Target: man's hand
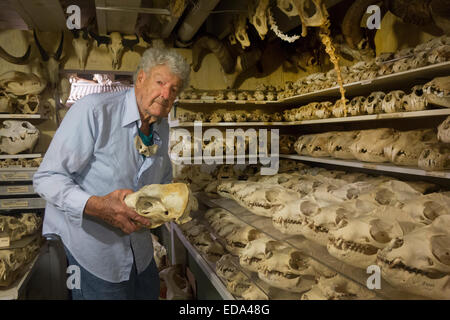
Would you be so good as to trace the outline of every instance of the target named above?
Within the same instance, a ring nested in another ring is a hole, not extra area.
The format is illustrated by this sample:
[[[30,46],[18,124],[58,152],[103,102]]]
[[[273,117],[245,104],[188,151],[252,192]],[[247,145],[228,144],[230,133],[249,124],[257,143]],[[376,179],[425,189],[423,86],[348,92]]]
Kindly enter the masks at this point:
[[[119,189],[101,197],[97,196],[93,196],[89,198],[86,204],[84,212],[89,215],[97,217],[105,221],[111,225],[120,229],[127,234],[130,234],[140,229],[141,225],[148,226],[152,223],[146,218],[141,216],[132,209],[127,206],[124,201],[126,195],[134,192],[130,189]]]

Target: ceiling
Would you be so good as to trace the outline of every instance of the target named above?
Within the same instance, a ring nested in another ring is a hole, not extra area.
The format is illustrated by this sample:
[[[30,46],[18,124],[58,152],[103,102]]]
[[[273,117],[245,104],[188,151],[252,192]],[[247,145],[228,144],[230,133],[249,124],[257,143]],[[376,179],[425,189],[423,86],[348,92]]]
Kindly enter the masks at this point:
[[[35,29],[41,31],[58,31],[67,29],[66,21],[71,14],[66,12],[69,6],[76,5],[81,9],[81,27],[88,27],[99,34],[105,34],[115,31],[125,34],[136,34],[149,40],[157,38],[170,42],[172,46],[181,47],[189,47],[197,34],[207,32],[223,39],[232,32],[233,20],[238,14],[248,12],[248,0],[90,0],[1,0],[0,5],[0,29]],[[288,17],[274,7],[274,14],[278,19],[280,28],[286,32],[293,29],[301,24],[299,17]],[[327,7],[331,7],[340,2],[339,0],[324,0]],[[276,4],[276,0],[270,0],[272,4]]]

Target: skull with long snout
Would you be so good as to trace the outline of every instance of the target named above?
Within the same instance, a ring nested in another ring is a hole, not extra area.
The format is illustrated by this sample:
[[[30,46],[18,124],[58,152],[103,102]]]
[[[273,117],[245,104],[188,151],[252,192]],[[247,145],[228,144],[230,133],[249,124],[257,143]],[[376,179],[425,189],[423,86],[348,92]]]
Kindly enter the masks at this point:
[[[126,205],[135,210],[140,215],[150,219],[152,225],[148,228],[155,228],[169,221],[173,221],[179,224],[185,223],[191,220],[190,212],[198,209],[198,202],[186,184],[182,183],[174,183],[165,185],[155,184],[145,186],[138,191],[128,195],[125,198]]]
[[[308,257],[302,252],[290,247],[286,247],[284,248],[278,248],[272,251],[267,251],[258,273],[258,277],[265,282],[274,287],[293,292],[303,292],[309,290],[316,282],[317,276],[316,272],[310,263],[312,259]]]
[[[39,130],[30,123],[26,121],[5,120],[3,123],[3,127],[0,130],[0,137],[1,141],[0,146],[0,151],[9,154],[17,154],[26,150],[29,150],[31,153],[38,140],[40,134]]]
[[[388,245],[378,253],[377,259],[377,263],[381,268],[382,275],[385,280],[396,287],[407,292],[424,296],[436,299],[450,299],[450,215],[442,215],[434,220],[432,224],[422,228],[415,230],[409,234],[392,239]]]
[[[413,230],[423,226],[417,223],[405,212],[400,209],[389,206],[382,206],[367,214],[358,217],[350,218],[344,217],[340,228],[329,232],[330,237],[327,246],[328,252],[333,256],[351,265],[361,268],[366,268],[370,265],[375,263],[378,251],[386,247],[391,240],[405,235]]]

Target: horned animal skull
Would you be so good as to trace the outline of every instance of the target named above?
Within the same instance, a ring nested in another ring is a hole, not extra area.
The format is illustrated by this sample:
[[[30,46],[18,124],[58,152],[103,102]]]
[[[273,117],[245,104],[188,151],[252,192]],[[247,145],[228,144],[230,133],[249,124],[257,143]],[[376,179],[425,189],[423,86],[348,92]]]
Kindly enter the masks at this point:
[[[61,61],[61,57],[63,49],[64,39],[64,33],[65,32],[61,31],[61,39],[58,48],[54,54],[49,55],[41,45],[38,39],[37,35],[35,31],[33,31],[35,41],[40,53],[46,74],[46,76],[52,88],[57,88],[59,81],[59,69]]]
[[[38,140],[40,134],[38,129],[30,123],[26,121],[6,120],[3,123],[3,128],[0,129],[0,136],[1,140],[0,147],[0,151],[5,153],[12,154],[16,154],[27,150],[31,153]]]
[[[139,214],[150,219],[152,223],[150,228],[155,228],[166,222],[173,221],[177,223],[182,224],[191,220],[189,213],[198,209],[198,204],[197,200],[192,194],[187,185],[183,183],[173,183],[164,185],[154,184],[145,186],[138,191],[126,196],[124,201],[129,207],[133,209]]]
[[[76,55],[78,59],[79,67],[83,70],[85,69],[87,57],[88,57],[88,52],[91,45],[91,40],[90,40],[88,32],[86,28],[85,28],[81,30],[76,29],[72,31],[74,35],[72,42],[74,49]],[[80,33],[81,31],[82,35]]]
[[[250,46],[250,41],[246,30],[247,28],[246,19],[247,21],[247,16],[244,14],[240,14],[235,20],[234,24],[235,28],[235,37],[239,42],[241,45],[243,49]]]
[[[263,0],[261,1],[253,1],[249,2],[249,11],[251,14],[250,21],[253,25],[257,31],[261,39],[264,40],[265,36],[268,31],[267,11],[269,4],[269,0]]]

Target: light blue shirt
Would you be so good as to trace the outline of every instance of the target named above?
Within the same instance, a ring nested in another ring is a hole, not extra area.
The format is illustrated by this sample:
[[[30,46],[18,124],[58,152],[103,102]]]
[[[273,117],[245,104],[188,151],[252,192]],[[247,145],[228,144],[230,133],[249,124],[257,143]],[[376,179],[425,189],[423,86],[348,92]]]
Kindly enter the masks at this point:
[[[172,168],[168,153],[169,128],[167,118],[153,125],[154,143],[159,146],[156,155],[146,158],[139,154],[134,144],[134,139],[138,132],[141,123],[134,88],[116,93],[90,94],[73,105],[67,113],[55,134],[40,166],[33,179],[33,185],[38,194],[47,201],[43,227],[43,235],[57,234],[81,266],[97,277],[110,282],[128,281],[133,262],[133,252],[138,273],[142,272],[150,263],[153,256],[152,240],[148,229],[142,229],[129,235],[99,219],[83,214],[86,202],[92,195],[103,196],[117,189],[131,189],[135,191],[148,184],[170,183],[172,179]]]

